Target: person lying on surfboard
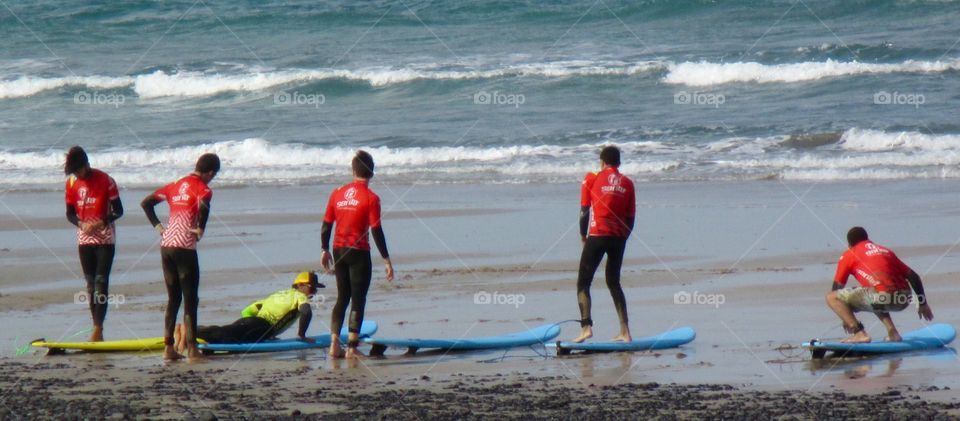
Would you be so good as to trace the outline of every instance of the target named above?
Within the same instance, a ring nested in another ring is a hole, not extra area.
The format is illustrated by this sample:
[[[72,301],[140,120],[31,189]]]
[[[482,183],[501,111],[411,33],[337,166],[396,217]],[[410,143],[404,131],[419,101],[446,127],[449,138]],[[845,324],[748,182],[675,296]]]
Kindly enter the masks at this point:
[[[887,341],[898,342],[902,339],[894,324],[890,315],[890,311],[903,311],[911,302],[911,288],[915,292],[919,305],[918,314],[922,319],[933,320],[933,314],[925,295],[920,276],[899,259],[894,252],[869,240],[867,232],[864,228],[858,226],[850,229],[847,234],[849,248],[841,257],[838,263],[832,289],[826,296],[827,305],[840,317],[846,331],[853,335],[841,341],[847,343],[867,343],[872,340],[855,316],[853,312],[871,312],[877,315],[888,331]],[[859,288],[844,289],[846,282],[851,274],[863,286]]]
[[[311,341],[306,335],[312,316],[310,299],[315,295],[319,286],[317,274],[311,272],[301,272],[296,276],[291,287],[276,292],[263,299],[254,302],[241,311],[242,317],[229,325],[217,326],[199,326],[197,337],[209,343],[254,343],[278,336],[292,326],[294,320],[299,320],[298,339],[305,341]],[[184,352],[186,345],[185,329],[182,324],[177,324],[175,331],[176,348],[180,352]]]

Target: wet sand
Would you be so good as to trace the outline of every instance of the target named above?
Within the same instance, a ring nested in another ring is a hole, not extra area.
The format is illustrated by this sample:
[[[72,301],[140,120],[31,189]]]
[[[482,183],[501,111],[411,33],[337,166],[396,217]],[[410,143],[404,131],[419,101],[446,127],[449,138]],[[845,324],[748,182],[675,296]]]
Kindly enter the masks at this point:
[[[582,385],[562,376],[535,376],[525,372],[486,375],[402,376],[387,380],[368,375],[364,366],[320,371],[304,363],[275,367],[259,365],[245,370],[245,376],[234,376],[234,369],[223,362],[166,367],[127,369],[103,363],[93,372],[67,362],[34,364],[6,363],[0,381],[14,384],[0,411],[1,419],[148,419],[380,419],[387,420],[534,419],[781,419],[785,420],[830,419],[947,420],[960,416],[960,403],[927,400],[924,396],[939,390],[895,386],[867,396],[839,391],[811,393],[800,391],[754,391],[721,384],[685,384],[634,383],[609,386]]]
[[[157,354],[79,354],[51,357],[25,346],[31,339],[82,340],[89,333],[86,307],[73,301],[82,288],[72,231],[63,219],[59,193],[7,193],[0,202],[0,305],[5,328],[0,334],[4,375],[0,381],[0,419],[60,417],[51,412],[72,405],[65,418],[105,404],[115,414],[164,419],[213,414],[222,419],[285,416],[296,410],[326,419],[334,416],[399,419],[520,418],[635,419],[639,417],[801,419],[934,417],[918,407],[957,417],[960,368],[954,349],[817,364],[797,344],[812,338],[839,338],[843,330],[823,303],[847,227],[863,224],[877,242],[890,246],[923,277],[938,323],[960,320],[957,245],[960,233],[952,229],[959,187],[938,181],[871,184],[691,183],[638,184],[638,227],[628,246],[623,276],[634,336],[643,336],[685,325],[697,329],[697,341],[677,349],[658,352],[557,357],[543,347],[473,353],[426,353],[411,358],[389,349],[386,359],[370,359],[355,368],[334,365],[318,351],[252,356],[217,356],[199,364],[164,364]],[[503,334],[578,318],[574,288],[579,247],[576,229],[577,185],[373,185],[384,200],[385,229],[399,279],[386,284],[378,257],[366,317],[380,323],[379,337],[467,337]],[[318,267],[320,210],[332,186],[277,188],[216,189],[212,222],[200,247],[202,277],[200,323],[229,323],[248,302],[288,285],[295,272]],[[123,190],[127,213],[119,227],[120,245],[111,280],[111,293],[125,297],[107,314],[106,339],[160,336],[165,293],[160,279],[158,241],[135,203],[147,192]],[[600,272],[593,288],[597,340],[614,336],[617,322]],[[332,277],[324,275],[310,335],[326,332],[335,293]],[[524,297],[517,305],[481,304],[474,297],[485,292]],[[922,327],[911,308],[893,316],[903,332]],[[681,304],[674,297],[682,292],[722,298],[722,303]],[[211,391],[205,405],[176,382]],[[861,319],[873,335],[882,338],[882,326],[867,315]],[[577,324],[565,321],[560,339],[576,336]],[[888,197],[903,198],[892,206]]]

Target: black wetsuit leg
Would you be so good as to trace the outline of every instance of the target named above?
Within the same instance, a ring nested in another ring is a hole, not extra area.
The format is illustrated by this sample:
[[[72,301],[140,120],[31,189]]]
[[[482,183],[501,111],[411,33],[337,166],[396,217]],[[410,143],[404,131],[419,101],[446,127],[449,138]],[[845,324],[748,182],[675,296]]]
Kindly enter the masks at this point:
[[[197,335],[197,318],[199,275],[199,264],[196,250],[176,248],[161,248],[161,253],[165,284],[168,292],[168,301],[165,318],[165,338],[168,344],[172,344],[177,315],[182,301],[184,309],[184,317],[185,339],[187,343],[195,342]]]
[[[115,245],[79,245],[78,251],[82,269],[86,283],[89,305],[94,326],[102,326],[107,312],[109,288],[109,278],[115,254]]]
[[[621,269],[626,243],[626,238],[616,237],[605,237],[608,243],[606,248],[607,260],[605,268],[605,277],[607,286],[611,294],[615,308],[621,323],[628,324],[626,301],[620,281],[621,275]]]
[[[372,278],[372,263],[370,251],[348,248],[334,248],[333,253],[334,263],[338,292],[337,302],[333,309],[331,328],[334,332],[339,332],[342,327],[347,304],[350,304],[349,332],[359,334],[364,315],[366,298]]]
[[[350,270],[351,282],[352,300],[349,323],[349,332],[359,334],[364,316],[366,300],[372,278],[372,267],[371,252],[353,249],[351,253],[355,255],[355,260],[351,264]]]
[[[590,286],[596,271],[603,257],[603,252],[597,237],[588,237],[583,246],[579,267],[577,283],[577,293],[578,303],[581,314],[581,327],[592,326]]]
[[[211,343],[255,343],[270,338],[273,326],[267,321],[258,317],[245,317],[239,319],[228,325],[218,326],[199,326],[197,332],[197,337]]]
[[[331,321],[331,333],[337,334],[341,331],[347,306],[349,304],[352,294],[351,287],[349,266],[343,260],[343,249],[334,249],[333,253],[334,265],[334,270],[337,287],[337,300],[332,310]]]
[[[164,331],[165,343],[168,345],[174,345],[174,334],[177,317],[182,301],[182,292],[179,280],[178,266],[175,260],[174,252],[175,248],[161,248],[161,260],[165,284],[168,295],[168,302],[165,310]]]
[[[591,298],[589,289],[596,271],[605,255],[607,255],[607,263],[605,269],[605,274],[607,285],[610,290],[618,315],[625,324],[627,316],[625,298],[620,283],[620,271],[627,238],[617,237],[588,237],[584,245],[581,257],[577,283],[578,301],[581,313],[581,326],[592,326],[591,311]]]

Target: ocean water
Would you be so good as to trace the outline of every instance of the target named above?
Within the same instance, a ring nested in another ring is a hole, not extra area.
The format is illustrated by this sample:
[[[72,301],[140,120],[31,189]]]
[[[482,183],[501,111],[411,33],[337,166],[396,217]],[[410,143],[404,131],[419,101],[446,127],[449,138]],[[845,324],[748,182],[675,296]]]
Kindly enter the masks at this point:
[[[8,3],[0,12],[0,173],[3,190],[61,189],[63,152],[74,143],[87,148],[94,166],[108,171],[125,187],[154,186],[186,172],[201,152],[217,151],[225,162],[218,183],[229,185],[288,185],[341,180],[353,150],[364,147],[375,155],[380,176],[404,183],[526,183],[575,181],[596,166],[597,147],[611,142],[625,150],[623,171],[641,180],[796,180],[825,181],[960,178],[960,126],[956,114],[960,90],[960,3],[946,0],[825,1],[751,0],[713,1],[373,1],[140,1],[106,2],[40,0]]]

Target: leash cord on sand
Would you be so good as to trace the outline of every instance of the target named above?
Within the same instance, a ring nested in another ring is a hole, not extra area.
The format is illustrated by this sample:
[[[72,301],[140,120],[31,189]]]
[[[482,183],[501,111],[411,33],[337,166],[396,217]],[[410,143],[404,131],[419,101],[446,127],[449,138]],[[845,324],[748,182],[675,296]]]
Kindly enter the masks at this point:
[[[547,339],[546,332],[537,344],[528,345],[528,347],[536,353],[540,357],[546,359],[550,357],[546,349]],[[510,349],[505,349],[503,353],[500,357],[479,361],[484,363],[497,362],[502,362],[506,359]],[[550,327],[557,326],[567,323],[580,323],[580,319],[570,319],[551,324]],[[523,356],[514,356],[520,358]]]

